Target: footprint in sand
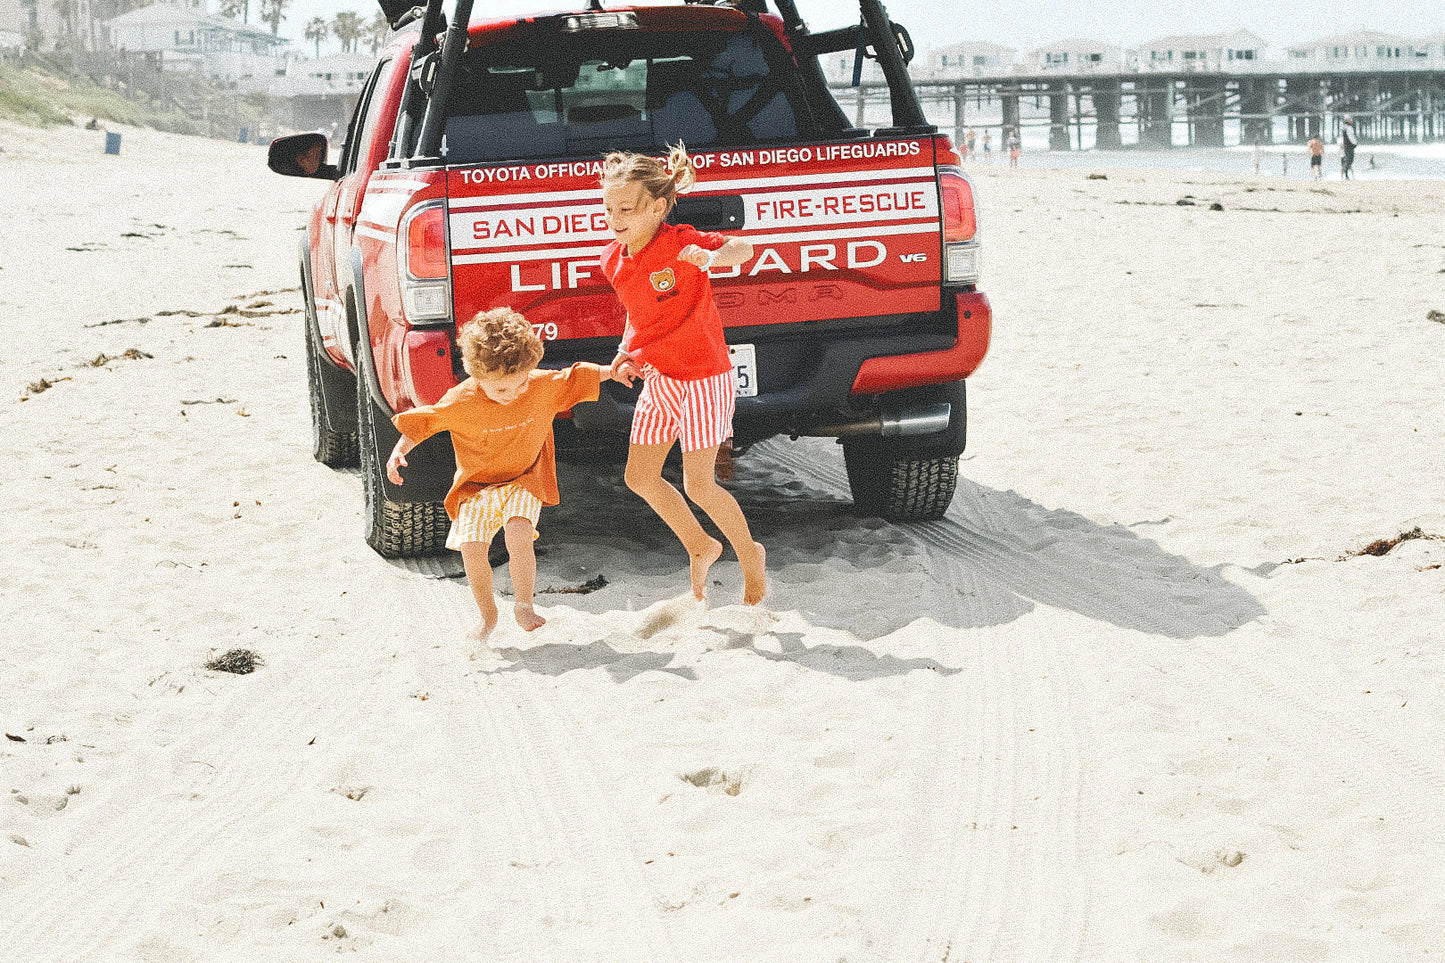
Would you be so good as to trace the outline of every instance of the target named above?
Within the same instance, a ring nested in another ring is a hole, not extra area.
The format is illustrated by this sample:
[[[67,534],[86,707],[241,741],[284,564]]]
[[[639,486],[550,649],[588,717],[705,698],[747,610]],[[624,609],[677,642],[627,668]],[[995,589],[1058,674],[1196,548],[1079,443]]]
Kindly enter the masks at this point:
[[[646,640],[661,632],[682,622],[690,615],[703,610],[704,605],[688,593],[661,603],[645,616],[635,633],[639,639]]]

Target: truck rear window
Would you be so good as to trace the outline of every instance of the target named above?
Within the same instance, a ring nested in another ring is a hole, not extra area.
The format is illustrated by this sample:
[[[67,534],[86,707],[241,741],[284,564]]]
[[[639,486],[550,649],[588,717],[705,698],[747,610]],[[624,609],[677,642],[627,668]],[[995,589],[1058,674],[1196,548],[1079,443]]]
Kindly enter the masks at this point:
[[[687,32],[654,34],[618,32],[590,35],[571,57],[562,49],[543,58],[509,56],[505,43],[468,50],[452,100],[443,143],[448,165],[566,156],[594,158],[611,150],[658,151],[680,140],[692,148],[754,144],[815,134],[789,57],[766,33]]]

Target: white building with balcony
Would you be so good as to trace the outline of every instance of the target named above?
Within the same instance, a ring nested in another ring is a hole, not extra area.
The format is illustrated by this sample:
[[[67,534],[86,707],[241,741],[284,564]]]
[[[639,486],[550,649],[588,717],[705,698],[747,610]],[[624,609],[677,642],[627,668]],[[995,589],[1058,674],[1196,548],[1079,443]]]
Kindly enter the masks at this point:
[[[1230,33],[1163,37],[1143,45],[1138,52],[1138,69],[1146,71],[1180,72],[1229,70],[1235,72],[1249,69],[1263,61],[1267,43],[1249,30],[1238,30]]]
[[[1008,75],[1013,72],[1017,55],[1016,48],[985,42],[965,42],[928,50],[925,62],[914,61],[910,72],[916,79],[951,79],[971,77]]]
[[[1418,39],[1373,31],[1360,30],[1352,33],[1324,38],[1285,48],[1291,66],[1307,65],[1312,68],[1332,70],[1373,70],[1397,68],[1402,69],[1445,63],[1445,39]]]
[[[1132,59],[1128,50],[1120,44],[1088,39],[1066,39],[1047,45],[1031,52],[1026,59],[1026,66],[1030,72],[1055,72],[1076,74],[1101,72],[1116,73],[1125,69]]]
[[[162,2],[124,13],[105,22],[111,46],[128,52],[144,53],[157,59],[165,69],[198,71],[218,80],[234,80],[242,77],[274,75],[291,40],[271,35],[269,31],[231,19],[209,15],[202,0],[181,0],[175,3]]]

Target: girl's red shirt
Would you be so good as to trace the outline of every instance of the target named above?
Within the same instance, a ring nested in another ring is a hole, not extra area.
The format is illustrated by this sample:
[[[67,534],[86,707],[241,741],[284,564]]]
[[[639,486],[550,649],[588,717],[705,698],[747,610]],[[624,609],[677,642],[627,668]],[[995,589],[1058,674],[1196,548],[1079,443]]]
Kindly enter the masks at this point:
[[[622,243],[614,240],[602,252],[601,267],[626,311],[632,332],[627,349],[634,359],[651,365],[663,374],[681,380],[704,379],[731,370],[732,366],[707,272],[677,258],[680,251],[691,243],[712,251],[724,246],[727,236],[716,232],[700,232],[689,225],[664,225],[637,256],[628,256]]]

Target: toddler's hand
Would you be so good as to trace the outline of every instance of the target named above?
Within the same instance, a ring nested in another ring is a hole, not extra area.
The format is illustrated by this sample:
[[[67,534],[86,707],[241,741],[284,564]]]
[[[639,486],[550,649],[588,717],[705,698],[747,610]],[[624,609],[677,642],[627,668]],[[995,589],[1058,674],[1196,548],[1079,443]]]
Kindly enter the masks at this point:
[[[394,450],[388,461],[386,468],[386,475],[393,484],[402,485],[404,482],[399,470],[400,467],[405,467],[408,463],[404,455]]]

